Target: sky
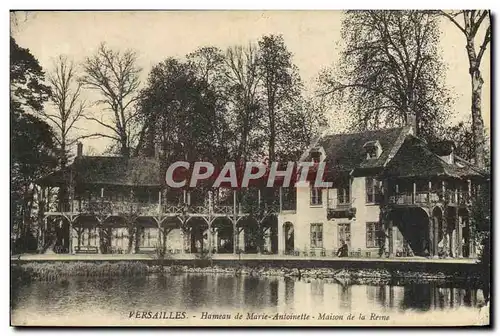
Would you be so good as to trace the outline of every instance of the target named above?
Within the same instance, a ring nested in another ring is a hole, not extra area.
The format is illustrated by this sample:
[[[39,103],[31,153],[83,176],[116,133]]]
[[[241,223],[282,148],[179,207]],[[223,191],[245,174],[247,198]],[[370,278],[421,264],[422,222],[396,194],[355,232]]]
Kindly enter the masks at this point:
[[[79,63],[94,53],[101,42],[106,42],[110,47],[123,50],[133,47],[138,53],[138,63],[143,68],[142,79],[146,79],[149,71],[154,65],[168,57],[182,57],[200,47],[209,45],[224,48],[234,45],[245,45],[251,42],[257,42],[260,37],[267,34],[282,34],[287,46],[294,56],[293,60],[299,69],[307,88],[312,89],[317,75],[323,69],[333,65],[338,61],[341,45],[340,27],[343,14],[339,11],[180,11],[158,12],[43,12],[17,13],[17,25],[12,27],[12,34],[20,46],[29,49],[47,72],[52,68],[54,59],[62,54]],[[443,19],[441,25],[441,45],[443,58],[447,65],[445,83],[455,95],[454,115],[448,122],[453,124],[467,119],[470,115],[471,93],[464,36],[453,24]],[[487,48],[481,66],[484,81],[482,101],[482,112],[486,127],[490,129],[490,47]],[[109,142],[102,139],[84,139],[84,154],[100,154]],[[90,132],[101,131],[93,122],[83,121],[78,126]],[[333,131],[342,129],[331,112],[328,116]],[[86,92],[84,97],[89,100],[97,99],[95,93]],[[100,114],[99,107],[93,106],[88,113]]]

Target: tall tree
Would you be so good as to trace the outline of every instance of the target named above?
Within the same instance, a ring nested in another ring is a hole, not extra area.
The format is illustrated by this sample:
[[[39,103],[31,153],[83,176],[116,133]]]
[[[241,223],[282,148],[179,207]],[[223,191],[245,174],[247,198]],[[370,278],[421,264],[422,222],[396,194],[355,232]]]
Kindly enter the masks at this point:
[[[10,112],[41,112],[43,109],[43,105],[49,98],[51,94],[50,87],[45,84],[45,74],[37,59],[31,53],[28,49],[23,48],[18,45],[12,36],[10,39],[10,77],[11,107],[14,103],[15,109]]]
[[[227,91],[227,95],[232,113],[232,121],[235,137],[235,147],[234,160],[245,162],[253,156],[258,156],[261,143],[261,138],[258,131],[262,126],[260,121],[262,116],[262,104],[259,92],[259,86],[261,82],[258,67],[258,57],[257,50],[254,45],[250,44],[246,47],[240,46],[229,47],[226,51],[225,60],[226,67],[225,76],[228,84]]]
[[[418,135],[432,138],[449,108],[450,102],[449,95],[443,84],[444,70],[438,47],[439,39],[438,21],[432,13],[417,11],[370,11],[348,11],[343,21],[341,34],[345,44],[338,67],[324,72],[320,77],[321,88],[320,93],[348,111],[352,117],[352,122],[359,130],[409,124],[415,116]]]
[[[89,120],[96,122],[110,133],[99,133],[94,135],[111,139],[119,145],[120,155],[129,156],[130,152],[136,132],[134,125],[136,114],[136,110],[134,104],[138,97],[138,90],[140,83],[139,77],[141,70],[137,63],[137,56],[135,52],[131,50],[127,50],[123,52],[112,50],[102,42],[95,55],[87,58],[83,65],[85,74],[81,79],[82,83],[89,88],[98,91],[102,97],[97,103],[105,105],[107,110],[111,111],[111,117],[106,120],[102,118],[90,117],[85,117]]]
[[[282,35],[263,36],[258,42],[259,48],[258,71],[262,79],[263,93],[263,97],[266,107],[268,127],[268,156],[270,161],[275,161],[276,157],[277,130],[277,122],[283,120],[280,115],[283,111],[284,106],[295,98],[300,95],[302,87],[297,67],[292,62],[292,53],[287,49]]]
[[[327,122],[325,116],[326,107],[315,97],[298,97],[293,103],[287,111],[286,119],[280,121],[277,127],[281,135],[278,139],[277,144],[277,156],[281,162],[297,160],[318,133],[327,126]]]
[[[221,129],[227,128],[222,117],[218,112],[217,96],[204,79],[197,76],[197,71],[189,64],[173,58],[169,58],[155,66],[150,73],[146,87],[142,91],[139,105],[140,111],[140,117],[144,122],[144,145],[147,153],[156,143],[160,146],[163,162],[170,162],[174,160],[183,160],[194,161],[202,159],[209,159],[216,163],[220,155],[219,149],[224,146],[223,138],[219,137]]]
[[[43,116],[53,124],[54,130],[54,138],[58,145],[59,149],[59,164],[63,169],[68,161],[68,149],[79,139],[71,133],[74,131],[77,122],[84,116],[85,106],[84,102],[80,99],[82,86],[82,82],[77,79],[76,67],[73,62],[66,57],[61,55],[54,61],[54,67],[47,77],[50,84],[52,91],[51,101],[56,111],[44,110]]]
[[[452,12],[442,11],[441,14],[447,18],[464,34],[466,42],[465,48],[469,62],[469,72],[471,80],[471,88],[472,96],[471,102],[472,130],[474,142],[475,156],[475,162],[480,167],[485,167],[484,155],[485,149],[484,123],[481,112],[481,103],[482,87],[484,83],[480,69],[482,59],[484,54],[491,39],[491,19],[490,12],[486,10],[465,10]]]
[[[43,110],[43,104],[49,99],[51,92],[49,87],[44,84],[45,74],[37,59],[26,49],[19,46],[11,36],[10,43],[10,122],[11,131],[10,135],[11,141],[11,207],[12,211],[11,224],[14,231],[21,242],[25,242],[31,230],[32,214],[35,190],[34,182],[48,172],[55,166],[54,143],[50,126],[38,116]]]

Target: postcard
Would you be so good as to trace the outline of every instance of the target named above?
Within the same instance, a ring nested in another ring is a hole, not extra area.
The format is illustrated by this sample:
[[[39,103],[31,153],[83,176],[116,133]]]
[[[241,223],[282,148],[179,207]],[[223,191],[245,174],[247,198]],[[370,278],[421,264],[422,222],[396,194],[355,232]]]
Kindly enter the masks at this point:
[[[12,11],[10,36],[11,326],[372,326],[490,326],[490,230],[491,226],[490,65],[491,16],[488,10],[438,11],[434,10],[256,11]]]

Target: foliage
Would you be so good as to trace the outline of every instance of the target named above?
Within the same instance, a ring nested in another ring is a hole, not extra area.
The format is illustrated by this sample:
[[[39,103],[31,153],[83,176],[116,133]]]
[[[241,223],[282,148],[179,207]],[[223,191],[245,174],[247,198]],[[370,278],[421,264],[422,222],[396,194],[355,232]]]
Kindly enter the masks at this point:
[[[262,98],[266,108],[267,125],[266,125],[268,137],[268,157],[271,162],[275,161],[277,142],[281,134],[280,127],[288,122],[287,114],[294,110],[296,103],[295,99],[301,95],[302,87],[302,83],[298,72],[298,68],[292,63],[292,53],[287,49],[282,35],[268,35],[261,38],[258,42],[259,47],[258,56],[258,72],[262,80]]]
[[[97,277],[122,276],[131,276],[146,275],[148,272],[148,267],[145,263],[139,262],[118,262],[114,263],[108,262],[97,263],[91,262],[65,262],[43,263],[33,262],[14,266],[17,270],[16,274],[23,273],[28,274],[31,279],[40,280],[55,280],[62,278],[73,276]]]
[[[10,37],[10,79],[11,101],[11,106],[13,105],[18,112],[26,112],[27,109],[36,112],[41,112],[43,109],[43,105],[49,98],[51,94],[50,88],[44,84],[44,73],[37,59],[32,55],[28,49],[23,48],[18,45],[13,37]]]
[[[151,71],[146,86],[141,92],[139,104],[139,118],[142,122],[143,126],[141,133],[140,149],[147,155],[151,155],[159,146],[161,161],[165,163],[181,160],[193,161],[207,159],[216,164],[221,158],[226,156],[227,151],[224,131],[226,127],[219,98],[212,86],[197,74],[196,69],[192,64],[170,58],[155,66]]]
[[[55,146],[50,126],[38,117],[38,113],[43,112],[43,103],[49,99],[51,92],[49,87],[44,84],[44,72],[35,57],[26,49],[19,47],[13,38],[11,38],[10,72],[11,82],[10,86],[11,90],[10,100],[11,146],[11,217],[13,231],[17,236],[21,235],[21,240],[28,239],[31,231],[31,223],[34,219],[32,212],[36,198],[34,197],[36,190],[34,182],[52,169],[56,163],[54,154]]]
[[[353,128],[360,130],[412,124],[411,117],[415,117],[419,135],[432,139],[449,112],[450,99],[449,94],[443,84],[444,68],[440,55],[438,21],[432,13],[424,11],[348,11],[342,25],[342,38],[346,43],[335,73],[330,68],[320,75],[320,94],[341,108],[342,113],[348,112],[351,118]]]

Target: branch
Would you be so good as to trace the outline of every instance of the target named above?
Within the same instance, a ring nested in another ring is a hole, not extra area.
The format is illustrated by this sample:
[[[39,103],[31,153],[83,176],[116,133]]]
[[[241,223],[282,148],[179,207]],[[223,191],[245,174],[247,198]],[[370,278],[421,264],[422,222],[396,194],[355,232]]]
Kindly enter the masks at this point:
[[[451,22],[455,24],[466,37],[467,35],[467,33],[465,29],[456,21],[454,17],[444,11],[441,11],[441,14],[448,18]],[[460,14],[460,12],[455,15],[455,16],[459,14]]]
[[[90,117],[83,115],[84,118],[91,121],[95,121],[96,122],[102,126],[111,130],[117,134],[119,136],[121,135],[119,131],[111,126],[108,125],[101,121],[96,118],[92,117]]]
[[[78,140],[95,137],[102,137],[111,139],[116,141],[120,141],[120,139],[116,137],[107,134],[99,133],[94,133],[92,134],[79,136],[72,141],[72,143],[76,142]]]
[[[491,39],[491,23],[488,27],[484,37],[483,43],[482,43],[477,57],[477,61],[478,67],[481,62],[481,60],[485,50],[486,50],[487,46]]]

